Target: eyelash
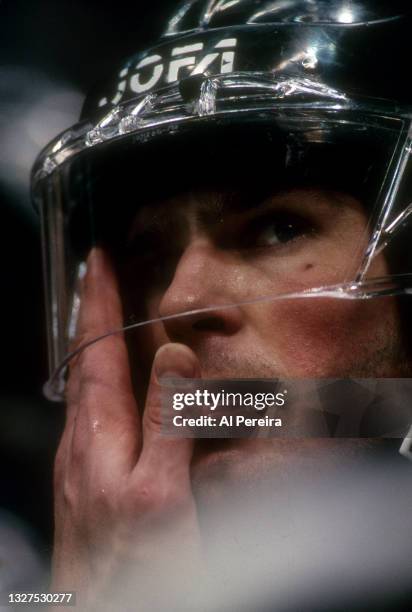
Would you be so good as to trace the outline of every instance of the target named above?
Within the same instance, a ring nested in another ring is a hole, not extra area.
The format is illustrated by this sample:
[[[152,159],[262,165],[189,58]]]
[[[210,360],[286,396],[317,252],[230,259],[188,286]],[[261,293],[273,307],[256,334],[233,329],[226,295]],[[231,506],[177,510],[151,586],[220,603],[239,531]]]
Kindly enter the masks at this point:
[[[279,246],[293,242],[304,236],[309,236],[315,234],[317,230],[313,221],[299,214],[285,213],[281,213],[277,212],[268,214],[252,220],[244,229],[242,238],[243,248],[261,248]],[[281,238],[274,244],[266,243],[260,243],[260,239],[265,231],[274,227],[274,234],[286,234],[286,240]]]

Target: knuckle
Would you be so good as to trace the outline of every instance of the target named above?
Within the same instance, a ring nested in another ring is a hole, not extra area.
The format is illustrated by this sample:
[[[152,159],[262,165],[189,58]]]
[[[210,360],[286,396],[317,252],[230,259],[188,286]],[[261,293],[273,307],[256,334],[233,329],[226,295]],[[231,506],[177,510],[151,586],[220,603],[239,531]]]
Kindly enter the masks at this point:
[[[158,517],[162,515],[178,512],[185,502],[185,497],[180,490],[174,487],[162,485],[150,478],[143,478],[135,482],[131,485],[129,484],[121,497],[122,512],[129,517],[137,517],[147,515],[154,517]]]
[[[103,365],[103,361],[89,359],[84,361],[79,373],[79,383],[77,391],[79,399],[82,405],[96,405],[96,398],[103,402],[107,398],[115,398],[118,402],[126,387],[123,380],[116,375],[116,371],[111,367],[111,372],[108,371],[108,367]]]
[[[96,358],[93,343],[96,339],[96,335],[92,333],[82,334],[77,336],[71,348],[72,357],[69,363],[69,368],[68,391],[72,385],[74,393],[79,391],[79,386],[85,377],[95,378],[99,378],[99,364]]]
[[[151,405],[146,405],[144,414],[143,415],[143,425],[145,430],[158,434],[162,429],[163,422],[162,418],[161,409],[159,405],[149,404]]]
[[[62,486],[63,500],[65,507],[73,510],[73,509],[77,507],[77,498],[78,498],[76,489],[72,482],[68,479],[65,479]]]
[[[151,513],[162,504],[162,497],[161,492],[151,480],[143,479],[132,485],[128,485],[123,492],[122,499],[122,508],[127,516],[134,516],[137,514]]]
[[[102,517],[115,516],[117,513],[117,509],[116,496],[112,494],[108,487],[103,484],[96,484],[90,493],[89,500],[90,504],[93,509],[93,513],[97,516]]]
[[[112,364],[112,357],[122,355],[124,348],[124,340],[123,336],[114,332],[108,332],[102,334],[102,330],[96,330],[96,334],[91,330],[78,344],[77,352],[73,357],[71,361],[71,371],[76,370],[80,370],[84,373],[98,374],[102,371],[106,371],[107,374],[114,374]]]
[[[71,446],[71,462],[72,466],[79,468],[84,464],[85,459],[87,452],[87,446],[84,439],[85,438],[84,433],[80,428],[76,428],[76,430],[73,435]]]

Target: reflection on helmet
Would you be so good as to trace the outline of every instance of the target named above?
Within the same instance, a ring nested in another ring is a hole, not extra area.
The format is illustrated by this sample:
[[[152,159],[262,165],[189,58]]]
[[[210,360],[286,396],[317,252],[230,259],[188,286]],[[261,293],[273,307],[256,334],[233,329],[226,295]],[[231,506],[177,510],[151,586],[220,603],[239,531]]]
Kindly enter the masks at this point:
[[[280,0],[276,1],[270,0],[256,2],[252,0],[189,0],[184,2],[176,13],[170,20],[165,35],[172,35],[189,31],[207,28],[225,27],[243,24],[298,23],[322,25],[371,23],[400,16],[407,12],[409,8],[407,3],[403,0],[389,3],[376,0],[362,1],[332,0]]]

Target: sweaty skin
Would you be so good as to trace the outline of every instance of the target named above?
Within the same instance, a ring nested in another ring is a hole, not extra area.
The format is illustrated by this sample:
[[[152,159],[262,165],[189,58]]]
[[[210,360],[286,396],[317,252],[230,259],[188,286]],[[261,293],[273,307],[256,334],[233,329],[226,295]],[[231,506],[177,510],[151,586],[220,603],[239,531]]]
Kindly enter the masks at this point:
[[[175,550],[183,547],[187,555],[187,566],[191,568],[198,558],[199,537],[196,511],[190,481],[190,465],[194,440],[165,438],[159,434],[159,377],[170,375],[177,377],[201,377],[196,355],[187,347],[174,343],[160,348],[154,360],[145,407],[137,406],[131,385],[127,351],[123,336],[117,335],[106,339],[83,353],[72,363],[67,394],[67,421],[55,462],[55,538],[52,591],[73,590],[77,592],[78,604],[83,611],[94,606],[126,568],[134,567],[142,583],[140,591],[147,589],[153,599],[155,595],[154,573],[172,567]],[[119,327],[122,321],[122,310],[115,277],[110,262],[101,250],[95,249],[88,259],[88,272],[84,281],[82,306],[79,323],[78,343],[91,338],[107,329]]]
[[[199,510],[225,495],[235,483],[251,482],[268,472],[319,470],[319,461],[332,465],[366,445],[364,441],[304,440],[261,440],[198,444],[189,439],[169,439],[159,434],[160,417],[159,380],[162,376],[192,378],[374,376],[400,376],[406,369],[400,357],[399,324],[395,301],[389,298],[364,302],[325,300],[274,302],[212,313],[209,317],[183,318],[145,329],[136,338],[131,363],[123,335],[107,337],[81,353],[71,364],[67,396],[67,422],[56,460],[55,483],[56,534],[53,567],[53,591],[76,590],[84,607],[96,605],[127,566],[141,582],[138,592],[148,594],[148,601],[160,595],[159,568],[174,567],[174,553],[185,549],[186,569],[202,563]],[[360,264],[357,254],[365,239],[365,217],[359,204],[351,198],[330,208],[324,193],[282,195],[282,201],[264,202],[264,208],[300,211],[302,197],[312,198],[312,210],[318,210],[318,233],[302,229],[279,241],[273,231],[258,225],[256,244],[233,244],[232,236],[244,235],[249,240],[251,219],[243,214],[233,235],[233,218],[222,216],[222,223],[203,226],[186,212],[197,210],[192,195],[179,200],[176,210],[187,216],[186,233],[174,251],[175,263],[168,277],[150,285],[153,275],[133,267],[126,270],[126,279],[136,279],[127,307],[144,298],[147,316],[167,315],[209,305],[235,302],[257,294],[270,295],[343,280],[341,270],[354,274]],[[101,248],[90,252],[82,293],[77,345],[122,325],[124,313],[117,280],[111,261]],[[151,377],[138,406],[133,387],[130,365]],[[376,260],[370,273],[379,277],[388,271],[383,257]],[[198,201],[208,201],[207,211],[217,204],[205,193]],[[130,238],[139,240],[139,218]]]

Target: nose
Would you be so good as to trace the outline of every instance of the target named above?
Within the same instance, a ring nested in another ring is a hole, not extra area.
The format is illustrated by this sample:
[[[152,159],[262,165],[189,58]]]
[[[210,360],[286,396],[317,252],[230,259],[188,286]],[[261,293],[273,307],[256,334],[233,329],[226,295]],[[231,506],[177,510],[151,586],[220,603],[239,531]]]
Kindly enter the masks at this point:
[[[242,327],[242,314],[240,308],[217,309],[221,306],[236,303],[236,289],[239,284],[239,268],[238,264],[231,255],[217,248],[206,238],[197,238],[188,245],[178,261],[172,280],[162,297],[159,307],[159,316],[168,317],[211,307],[218,307],[207,312],[201,312],[174,318],[164,321],[166,332],[171,340],[190,344],[206,334],[233,335]]]

